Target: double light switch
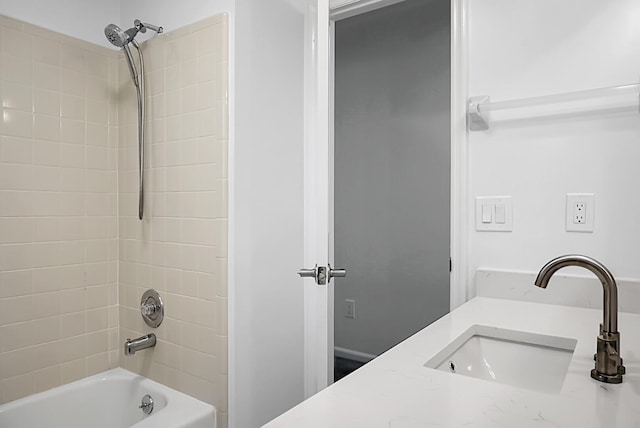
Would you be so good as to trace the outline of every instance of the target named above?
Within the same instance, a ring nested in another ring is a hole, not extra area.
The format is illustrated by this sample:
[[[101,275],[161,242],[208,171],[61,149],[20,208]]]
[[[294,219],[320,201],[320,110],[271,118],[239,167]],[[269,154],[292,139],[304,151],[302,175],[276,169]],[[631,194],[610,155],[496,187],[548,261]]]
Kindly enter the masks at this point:
[[[476,231],[513,231],[512,199],[509,195],[505,197],[476,197]]]

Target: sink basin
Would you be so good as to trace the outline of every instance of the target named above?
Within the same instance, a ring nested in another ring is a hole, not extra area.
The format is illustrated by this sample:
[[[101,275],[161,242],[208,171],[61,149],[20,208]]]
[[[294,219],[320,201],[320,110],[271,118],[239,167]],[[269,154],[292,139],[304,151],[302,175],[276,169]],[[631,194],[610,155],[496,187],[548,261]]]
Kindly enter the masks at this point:
[[[541,392],[554,393],[560,392],[574,351],[577,343],[575,339],[543,335],[479,325],[474,325],[448,345],[425,364],[426,367],[448,372],[457,375],[462,375]]]

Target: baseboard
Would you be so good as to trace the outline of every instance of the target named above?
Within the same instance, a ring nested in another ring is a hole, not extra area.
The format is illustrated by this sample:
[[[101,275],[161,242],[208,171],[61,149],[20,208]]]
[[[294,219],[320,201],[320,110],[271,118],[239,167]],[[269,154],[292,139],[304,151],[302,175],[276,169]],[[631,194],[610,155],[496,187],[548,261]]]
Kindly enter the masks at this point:
[[[334,357],[344,358],[360,362],[366,363],[372,360],[378,356],[366,353],[335,346],[334,349]]]

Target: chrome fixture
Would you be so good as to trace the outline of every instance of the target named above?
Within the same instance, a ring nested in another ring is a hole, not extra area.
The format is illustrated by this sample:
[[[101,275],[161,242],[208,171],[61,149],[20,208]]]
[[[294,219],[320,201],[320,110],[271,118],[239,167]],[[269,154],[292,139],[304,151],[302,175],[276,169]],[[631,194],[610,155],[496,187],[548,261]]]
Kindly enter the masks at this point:
[[[565,255],[552,260],[542,267],[535,281],[535,285],[541,288],[546,288],[550,279],[556,271],[564,267],[571,266],[583,267],[595,274],[603,286],[603,295],[604,305],[603,322],[600,326],[600,330],[597,340],[597,350],[594,356],[595,362],[595,368],[591,370],[591,378],[607,383],[622,383],[622,377],[626,372],[620,353],[620,334],[617,329],[618,307],[617,287],[614,277],[606,267],[596,260],[583,255]]]
[[[298,271],[299,276],[304,278],[307,277],[314,278],[316,283],[319,285],[325,285],[330,282],[331,278],[338,277],[346,277],[346,269],[333,269],[328,263],[328,267],[320,266],[316,265],[313,269],[302,269]]]
[[[139,407],[142,411],[143,413],[147,415],[151,414],[154,408],[154,401],[150,395],[146,394],[142,399],[141,401],[141,405]]]
[[[138,351],[144,349],[155,347],[156,343],[156,338],[155,334],[151,333],[135,339],[127,339],[124,345],[124,354],[128,356],[133,355]]]
[[[158,292],[153,289],[147,289],[144,293],[141,299],[140,306],[142,317],[147,325],[154,328],[159,327],[163,320],[164,314],[164,304]]]
[[[115,24],[110,24],[105,27],[104,33],[109,42],[123,50],[137,92],[138,108],[139,171],[139,205],[138,216],[141,221],[144,213],[143,191],[144,159],[144,134],[145,112],[145,94],[144,71],[144,63],[141,49],[134,37],[139,33],[144,33],[149,29],[159,34],[163,32],[163,27],[161,27],[142,22],[136,19],[134,22],[134,27],[124,31]],[[139,58],[140,68],[140,73],[139,75],[129,47],[130,43],[137,49]]]

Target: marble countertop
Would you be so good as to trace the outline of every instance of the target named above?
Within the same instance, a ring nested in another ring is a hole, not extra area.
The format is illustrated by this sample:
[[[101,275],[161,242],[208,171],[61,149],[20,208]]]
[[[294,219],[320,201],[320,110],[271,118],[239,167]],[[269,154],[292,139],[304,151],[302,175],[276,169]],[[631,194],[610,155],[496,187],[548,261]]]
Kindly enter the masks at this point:
[[[270,428],[328,428],[358,428],[505,427],[640,427],[640,315],[620,313],[621,355],[627,370],[623,383],[618,385],[604,384],[591,379],[589,372],[594,366],[593,358],[602,310],[589,309],[478,297],[468,302],[349,375],[265,425]],[[427,368],[423,365],[448,344],[475,324],[576,339],[577,343],[563,386],[559,393],[542,393]]]

